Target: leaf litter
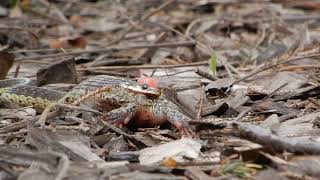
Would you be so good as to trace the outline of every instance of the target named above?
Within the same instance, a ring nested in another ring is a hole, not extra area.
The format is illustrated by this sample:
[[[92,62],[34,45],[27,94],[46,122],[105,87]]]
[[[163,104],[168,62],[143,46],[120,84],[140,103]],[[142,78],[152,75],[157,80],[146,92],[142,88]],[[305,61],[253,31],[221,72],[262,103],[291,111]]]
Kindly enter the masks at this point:
[[[172,0],[92,1],[83,0],[73,1],[22,0],[0,2],[1,15],[0,22],[0,78],[30,78],[38,85],[49,89],[67,92],[79,82],[97,75],[107,75],[129,78],[162,90],[165,95],[182,109],[192,120],[189,124],[195,132],[195,136],[180,138],[179,133],[169,124],[148,128],[129,126],[118,127],[99,119],[99,112],[81,107],[76,110],[65,106],[71,113],[49,112],[45,123],[40,128],[36,123],[40,116],[33,107],[22,107],[0,101],[0,144],[1,174],[4,179],[209,179],[217,178],[228,179],[236,178],[265,179],[273,178],[290,179],[318,179],[320,146],[319,141],[319,107],[320,38],[319,34],[320,6],[317,1],[252,1],[248,2],[228,0],[210,1],[188,0],[184,1]]]

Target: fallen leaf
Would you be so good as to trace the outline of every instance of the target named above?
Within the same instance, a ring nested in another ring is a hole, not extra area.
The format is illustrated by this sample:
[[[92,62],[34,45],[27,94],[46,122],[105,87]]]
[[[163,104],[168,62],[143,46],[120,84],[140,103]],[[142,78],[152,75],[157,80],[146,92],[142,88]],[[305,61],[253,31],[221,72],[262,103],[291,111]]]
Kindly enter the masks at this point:
[[[82,37],[78,37],[74,38],[63,38],[55,39],[51,40],[50,45],[51,48],[59,49],[60,48],[78,48],[85,49],[87,45],[87,41],[86,38]]]
[[[9,70],[12,66],[14,61],[15,56],[13,54],[6,52],[0,51],[0,80],[5,78]]]

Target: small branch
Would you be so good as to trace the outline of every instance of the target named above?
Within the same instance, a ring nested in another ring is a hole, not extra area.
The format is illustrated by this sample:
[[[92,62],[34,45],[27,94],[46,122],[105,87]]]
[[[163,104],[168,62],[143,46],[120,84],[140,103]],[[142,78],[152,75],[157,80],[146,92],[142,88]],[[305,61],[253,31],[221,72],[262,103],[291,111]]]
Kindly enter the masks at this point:
[[[147,147],[146,145],[139,140],[133,136],[125,132],[113,125],[105,121],[103,121],[100,117],[98,122],[100,123],[104,126],[108,128],[112,131],[120,135],[121,135],[130,140],[133,142],[134,142],[139,146],[141,147],[139,148],[143,148]]]
[[[201,117],[202,110],[204,97],[205,93],[204,85],[203,87],[202,85],[201,90],[200,99],[198,112],[197,115],[197,119],[200,119]]]
[[[292,71],[298,69],[306,69],[304,70],[309,69],[316,69],[320,68],[320,65],[311,64],[309,65],[294,65],[280,68],[280,71]]]
[[[272,134],[270,130],[261,127],[256,125],[254,125],[247,123],[237,122],[233,122],[233,126],[234,124],[238,129],[241,137],[244,137],[257,143],[262,144],[278,151],[286,151],[294,153],[309,154],[320,154],[320,145],[318,142],[304,139],[304,140],[293,139],[285,137],[282,137]]]
[[[95,67],[81,68],[77,70],[80,71],[94,70],[126,70],[143,69],[163,69],[185,67],[192,67],[199,66],[208,65],[208,61],[201,61],[203,62],[198,62],[185,64],[171,65],[148,65],[130,66],[115,66],[99,67]]]
[[[238,115],[233,121],[236,122],[234,121],[238,121],[240,120],[251,111],[255,109],[259,104],[266,101],[266,100],[270,98],[275,94],[288,85],[288,83],[286,83],[282,85],[278,88],[272,92],[267,96],[262,99],[257,103],[252,106],[252,107],[247,110],[243,111],[240,113]]]
[[[318,108],[320,109],[320,103],[316,100],[313,98],[309,97],[307,100],[312,103]]]
[[[222,64],[225,68],[227,72],[230,79],[235,80],[234,76],[231,71],[229,66],[232,66],[230,65],[222,58],[220,58],[220,60],[222,63]]]
[[[59,107],[62,108],[75,110],[89,112],[97,114],[102,114],[98,111],[93,109],[83,107],[79,107],[65,104],[53,103],[52,103],[43,111],[38,121],[39,125],[40,123],[41,128],[43,128],[45,127],[45,123],[50,112],[52,110],[55,108]]]
[[[91,50],[86,50],[73,52],[65,53],[60,53],[44,55],[33,56],[17,58],[16,57],[15,61],[27,60],[30,59],[34,60],[36,59],[53,58],[67,56],[71,56],[80,55],[86,53],[104,53],[114,51],[129,50],[133,49],[152,48],[170,47],[187,46],[194,46],[196,42],[192,41],[184,41],[182,42],[171,42],[165,43],[141,45],[127,46],[117,46],[103,49]]]
[[[26,32],[32,36],[33,38],[38,40],[38,39],[37,35],[33,32],[35,30],[31,29],[18,27],[13,26],[9,27],[11,26],[0,26],[0,30],[15,31],[22,31]]]
[[[62,50],[58,49],[52,49],[46,48],[48,49],[20,49],[9,51],[11,53],[53,53],[51,52],[57,53]],[[68,50],[72,50],[70,49],[65,49]]]
[[[62,153],[54,152],[50,152],[50,153],[59,157],[59,161],[58,168],[57,167],[58,172],[55,177],[54,180],[62,180],[65,176],[66,175],[68,170],[70,166],[70,161],[67,155]]]
[[[103,125],[108,128],[112,131],[127,138],[131,139],[134,137],[129,134],[123,131],[119,128],[113,125],[112,124],[105,121],[101,120],[101,118],[99,118],[99,122]]]
[[[28,130],[20,130],[20,131],[5,133],[7,134],[0,134],[0,137],[10,137],[8,136],[12,137],[16,137],[20,135],[24,135],[28,133]]]
[[[147,20],[147,19],[163,9],[176,1],[177,0],[168,0],[170,1],[166,1],[157,8],[155,10],[151,11],[148,13],[142,16],[142,17],[139,23],[141,23]],[[108,45],[115,44],[121,41],[127,34],[133,30],[135,26],[133,24],[129,24],[131,25],[124,31],[120,35],[117,39],[109,43]]]
[[[237,80],[232,83],[232,85],[233,85],[255,75],[264,71],[272,68],[282,64],[288,63],[293,61],[300,60],[306,58],[310,58],[319,57],[320,55],[320,54],[311,54],[313,55],[309,55],[300,57],[294,57],[290,59],[283,61],[279,62],[275,64],[270,65],[263,68],[248,75]]]
[[[218,79],[217,77],[211,74],[210,74],[207,72],[197,67],[198,68],[194,68],[194,72],[199,75],[205,78],[210,80],[215,81]]]

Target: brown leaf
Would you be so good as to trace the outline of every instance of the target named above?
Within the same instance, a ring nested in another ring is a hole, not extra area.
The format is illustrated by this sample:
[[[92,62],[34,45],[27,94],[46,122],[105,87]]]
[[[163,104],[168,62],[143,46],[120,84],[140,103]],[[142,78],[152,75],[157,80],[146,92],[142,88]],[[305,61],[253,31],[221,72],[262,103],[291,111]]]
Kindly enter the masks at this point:
[[[37,77],[38,85],[43,85],[57,83],[77,83],[78,76],[77,75],[76,68],[76,64],[74,58],[68,58],[53,64],[47,67],[39,69],[37,73]]]
[[[0,51],[0,80],[5,78],[9,70],[12,66],[14,61],[14,57],[15,58],[13,54],[6,52]]]
[[[68,40],[68,44],[69,44],[73,47],[80,48],[84,49],[87,45],[87,41],[86,38],[82,37],[78,37],[73,39],[68,39],[67,42]]]
[[[81,23],[82,22],[84,21],[84,18],[78,15],[72,15],[71,17],[70,15],[69,21],[72,25],[79,26]]]
[[[86,48],[87,44],[87,42],[86,38],[82,37],[77,37],[75,38],[63,38],[55,39],[50,42],[50,47],[53,48],[57,49],[62,48],[79,48],[83,49]]]

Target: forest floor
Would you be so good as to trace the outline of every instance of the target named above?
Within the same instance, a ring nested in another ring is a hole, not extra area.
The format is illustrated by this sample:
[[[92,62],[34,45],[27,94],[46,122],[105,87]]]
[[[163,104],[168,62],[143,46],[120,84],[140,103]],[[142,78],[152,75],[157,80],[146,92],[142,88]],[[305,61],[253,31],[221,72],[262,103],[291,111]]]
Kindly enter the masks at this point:
[[[116,125],[104,119],[101,108],[83,103],[81,107],[60,104],[60,111],[46,108],[43,113],[34,106],[24,106],[6,102],[4,92],[0,97],[0,179],[93,179],[195,179],[318,179],[320,175],[320,62],[320,3],[315,0],[253,0],[249,1],[231,0],[102,0],[98,1],[88,0],[20,0],[0,2],[0,81],[0,93],[12,89],[19,84],[10,85],[3,83],[18,78],[29,78],[36,86],[61,92],[68,92],[84,80],[101,75],[123,78],[140,87],[144,83],[160,92],[160,96],[132,87],[116,85],[134,91],[136,98],[144,96],[153,103],[159,101],[167,113],[175,111],[166,102],[174,103],[179,108],[178,115],[167,123],[147,127],[137,126],[137,117],[132,118],[130,124]],[[36,92],[23,95],[37,97]],[[104,106],[112,106],[107,99]],[[181,127],[179,123],[189,125]]]

